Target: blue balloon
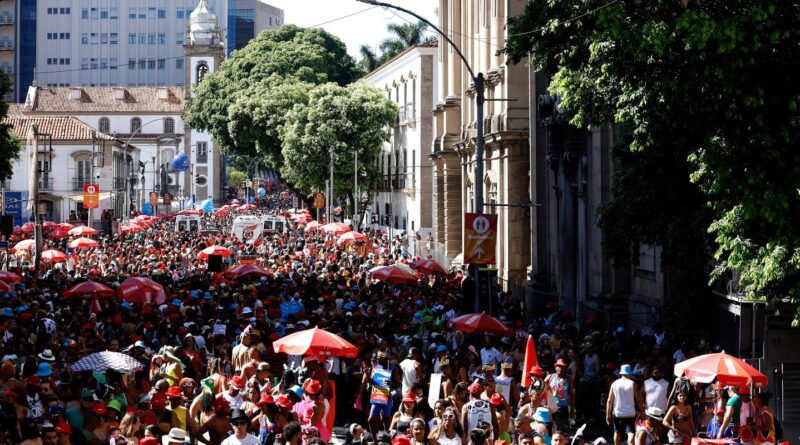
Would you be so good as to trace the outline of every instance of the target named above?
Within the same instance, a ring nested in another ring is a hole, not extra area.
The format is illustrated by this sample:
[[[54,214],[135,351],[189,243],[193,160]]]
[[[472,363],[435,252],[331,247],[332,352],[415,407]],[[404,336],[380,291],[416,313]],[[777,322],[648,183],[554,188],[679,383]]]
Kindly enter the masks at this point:
[[[189,169],[190,165],[190,159],[183,153],[176,155],[171,162],[172,169],[176,171],[184,171]]]
[[[142,210],[143,213],[148,216],[152,216],[153,212],[153,209],[150,203],[148,202],[146,202],[143,207]]]
[[[200,205],[200,207],[204,212],[208,213],[212,211],[213,211],[213,203],[211,199],[207,199],[203,201],[202,201]]]
[[[261,187],[257,189],[257,193],[259,197],[263,198],[266,194],[266,190],[262,187]]]

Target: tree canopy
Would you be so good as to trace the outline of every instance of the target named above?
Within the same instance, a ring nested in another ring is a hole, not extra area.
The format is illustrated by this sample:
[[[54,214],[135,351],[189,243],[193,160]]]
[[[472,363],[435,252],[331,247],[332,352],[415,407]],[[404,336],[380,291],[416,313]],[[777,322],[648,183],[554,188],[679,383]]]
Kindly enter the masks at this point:
[[[429,39],[428,32],[428,25],[424,22],[419,20],[415,22],[408,22],[400,24],[396,23],[390,23],[386,25],[386,29],[390,32],[390,36],[379,43],[380,55],[367,45],[362,45],[359,50],[361,56],[358,65],[364,75],[370,72],[408,48],[415,45],[423,43]]]
[[[210,132],[225,151],[241,154],[263,156],[268,165],[277,170],[281,166],[279,130],[289,109],[305,100],[305,92],[315,85],[332,82],[343,86],[355,80],[357,72],[353,59],[347,54],[345,45],[336,37],[320,29],[305,29],[290,24],[275,30],[262,32],[244,48],[233,52],[230,58],[222,64],[219,71],[208,75],[194,90],[195,97],[185,111],[185,121],[194,128]]]
[[[329,174],[328,164],[331,149],[334,155],[334,196],[348,196],[350,203],[355,199],[352,195],[355,170],[354,157],[358,154],[359,171],[367,174],[359,179],[359,188],[374,189],[379,175],[374,163],[384,143],[390,139],[389,126],[397,119],[398,107],[376,88],[359,81],[344,88],[332,83],[317,86],[309,92],[307,105],[294,107],[287,115],[285,125],[282,129],[284,166],[280,173],[289,182],[302,191],[324,190]]]
[[[8,115],[8,104],[4,101],[0,101],[0,180],[4,180],[10,178],[13,174],[14,163],[19,157],[23,145],[22,140],[13,133],[11,125],[1,122]],[[0,96],[10,92],[12,88],[11,78],[4,74],[0,73]]]
[[[766,300],[779,307],[790,301],[796,324],[800,317],[800,164],[797,147],[800,140],[798,108],[800,85],[795,78],[800,62],[800,5],[797,1],[783,2],[732,0],[648,2],[593,0],[562,2],[532,0],[522,16],[511,19],[507,52],[513,61],[529,56],[551,77],[550,91],[559,95],[563,112],[578,126],[613,125],[618,142],[612,200],[602,211],[601,221],[606,251],[618,261],[631,261],[631,244],[650,243],[663,245],[670,268],[691,276],[713,262],[712,279],[731,279],[733,270],[746,297]]]

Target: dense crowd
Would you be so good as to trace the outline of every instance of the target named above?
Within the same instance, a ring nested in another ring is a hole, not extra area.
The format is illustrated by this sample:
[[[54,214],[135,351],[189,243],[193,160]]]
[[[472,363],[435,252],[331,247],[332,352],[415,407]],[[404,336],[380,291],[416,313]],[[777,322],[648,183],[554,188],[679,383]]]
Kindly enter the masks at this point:
[[[674,363],[715,349],[705,342],[681,342],[658,326],[628,332],[624,327],[602,330],[600,319],[577,325],[568,312],[549,305],[532,324],[524,322],[520,296],[501,293],[498,317],[513,328],[513,336],[468,335],[451,327],[448,321],[473,309],[462,297],[463,270],[455,269],[446,274],[421,274],[417,285],[394,285],[369,279],[368,271],[376,266],[417,261],[408,251],[406,239],[367,230],[361,244],[337,244],[335,236],[294,226],[285,233],[266,234],[256,245],[246,246],[229,232],[234,214],[202,214],[202,232],[177,231],[171,217],[154,218],[138,230],[98,236],[99,248],[69,250],[69,239],[47,241],[47,248],[66,250],[66,262],[45,263],[39,277],[16,261],[8,270],[21,278],[0,298],[0,444],[228,444],[314,444],[342,440],[349,444],[438,445],[582,444],[601,437],[643,445],[686,442],[704,432],[708,437],[739,437],[746,426],[755,437],[745,443],[775,442],[776,426],[769,409],[768,392],[751,398],[748,389],[695,384],[671,377]],[[358,358],[291,356],[275,352],[272,343],[286,335],[315,326],[336,334],[358,347]],[[66,298],[62,292],[87,279],[116,288],[128,276],[146,276],[162,285],[167,296],[163,304],[130,303],[119,298]],[[235,278],[211,271],[199,252],[210,245],[226,246],[235,253],[224,260],[227,268],[244,252],[271,275]],[[139,364],[133,370],[109,369],[73,372],[70,364],[99,351],[123,352]],[[251,214],[284,212],[279,186]],[[524,370],[527,336],[535,338],[537,365]]]

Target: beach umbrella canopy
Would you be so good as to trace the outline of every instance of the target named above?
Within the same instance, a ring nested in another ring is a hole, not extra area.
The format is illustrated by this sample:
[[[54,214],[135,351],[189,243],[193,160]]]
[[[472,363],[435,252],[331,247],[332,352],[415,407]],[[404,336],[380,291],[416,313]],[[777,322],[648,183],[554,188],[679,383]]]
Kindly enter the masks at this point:
[[[215,245],[203,249],[199,254],[197,258],[203,259],[207,259],[211,255],[217,255],[225,257],[229,256],[233,254],[232,250],[223,246]]]
[[[305,225],[305,231],[314,231],[319,230],[322,226],[319,222],[315,221],[311,221]]]
[[[274,351],[277,353],[283,352],[289,355],[312,355],[320,357],[335,356],[354,358],[358,356],[358,348],[337,335],[316,327],[314,328],[293,333],[273,342]]]
[[[351,243],[357,241],[363,241],[367,239],[367,236],[361,233],[352,231],[344,233],[338,237],[337,242],[338,244],[345,243]]]
[[[749,364],[738,358],[723,352],[717,353],[705,354],[682,361],[674,366],[674,372],[676,376],[685,375],[692,383],[711,383],[716,379],[722,386],[746,386],[751,384],[757,387],[763,387],[767,385],[768,380],[766,376]]]
[[[4,281],[0,281],[0,293],[8,293],[12,291],[13,290],[11,286],[5,282]]]
[[[98,234],[97,230],[87,226],[78,226],[68,231],[69,235],[78,236],[92,236]]]
[[[97,241],[87,238],[78,238],[69,243],[69,247],[72,249],[79,249],[86,248],[99,247],[99,243]]]
[[[63,230],[67,231],[75,227],[74,225],[68,222],[63,222],[59,224],[58,223],[58,227]]]
[[[413,269],[418,270],[424,272],[428,274],[439,274],[446,275],[447,271],[439,264],[432,260],[419,260],[411,263],[410,266]]]
[[[166,300],[166,294],[164,291],[163,286],[148,278],[142,277],[129,277],[118,287],[117,292],[119,298],[130,303],[149,303],[163,304]]]
[[[478,332],[499,335],[513,335],[513,331],[497,319],[484,313],[473,313],[456,317],[450,320],[450,324],[457,329],[463,332],[468,333]]]
[[[257,265],[253,264],[241,264],[225,272],[225,276],[229,278],[241,278],[250,275],[267,277],[272,276],[271,272]]]
[[[338,222],[332,222],[334,223],[329,223],[322,226],[322,230],[327,233],[339,235],[353,230],[346,224]]]
[[[199,215],[203,213],[201,209],[190,210],[186,209],[188,210],[180,210],[182,211],[178,212],[178,215]]]
[[[373,279],[394,284],[417,284],[417,277],[412,273],[397,265],[392,265],[388,266],[379,266],[370,270],[368,276]]]
[[[14,247],[14,249],[18,251],[21,250],[32,250],[34,249],[36,244],[35,240],[31,239],[27,239],[17,243]]]
[[[67,230],[65,230],[59,226],[59,227],[49,233],[45,236],[49,239],[53,239],[58,240],[66,238],[70,236]]]
[[[254,204],[245,204],[238,207],[238,210],[241,211],[253,210],[257,208]]]
[[[142,230],[142,227],[132,222],[132,223],[128,225],[124,225],[120,227],[120,232],[123,233],[136,233]]]
[[[22,281],[22,277],[12,272],[1,270],[0,271],[0,280],[8,283],[11,282],[17,282]]]
[[[230,212],[228,208],[220,208],[214,213],[218,216],[227,216]]]
[[[51,262],[55,263],[67,261],[68,257],[65,253],[58,250],[50,249],[42,252],[41,257],[42,261]]]
[[[22,231],[25,233],[30,233],[34,231],[35,229],[35,224],[32,222],[27,222],[21,226]]]
[[[143,368],[145,366],[134,358],[128,355],[117,352],[107,351],[102,351],[87,356],[70,365],[69,368],[71,372],[90,371],[94,371],[104,373],[111,369],[123,373],[132,373]]]
[[[58,227],[58,226],[59,225],[52,221],[45,221],[44,223],[43,221],[42,227],[45,229],[52,229]]]
[[[62,296],[69,298],[74,297],[89,296],[112,297],[115,293],[113,289],[100,283],[89,280],[78,284],[64,291]]]

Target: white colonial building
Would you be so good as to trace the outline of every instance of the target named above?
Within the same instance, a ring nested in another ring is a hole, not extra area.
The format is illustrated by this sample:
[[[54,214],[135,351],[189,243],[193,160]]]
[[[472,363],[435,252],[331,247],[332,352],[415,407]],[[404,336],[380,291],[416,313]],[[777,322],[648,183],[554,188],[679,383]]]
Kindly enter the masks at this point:
[[[113,190],[127,190],[126,202],[118,209],[124,213],[125,208],[141,211],[151,192],[158,192],[160,211],[176,210],[207,199],[219,200],[222,195],[222,159],[210,135],[185,126],[182,117],[186,103],[192,98],[189,88],[171,86],[159,87],[43,87],[35,84],[30,87],[24,105],[18,112],[24,117],[71,117],[93,127],[98,135],[105,135],[137,148],[140,154],[127,172],[113,178]],[[202,80],[204,75],[218,69],[224,57],[224,49],[216,16],[210,12],[205,0],[201,0],[189,17],[190,29],[184,48],[187,61],[184,74],[186,84],[195,85]],[[95,162],[86,164],[73,162],[49,166],[53,176],[68,178],[68,190],[75,193],[82,191],[83,184],[94,177],[93,168],[103,168],[96,157]],[[175,169],[172,161],[182,153],[188,160],[188,168],[179,171]],[[172,207],[167,208],[163,199],[168,192]]]
[[[400,111],[398,120],[392,127],[390,141],[385,144],[378,162],[383,179],[381,186],[376,192],[376,198],[367,211],[367,221],[369,226],[375,229],[386,231],[391,235],[407,233],[412,241],[417,232],[423,240],[431,233],[433,209],[432,192],[432,165],[429,157],[434,134],[432,117],[433,101],[438,95],[437,41],[410,47],[365,77],[366,82],[384,91],[389,99],[397,104]],[[411,251],[416,249],[415,243],[410,243]]]

